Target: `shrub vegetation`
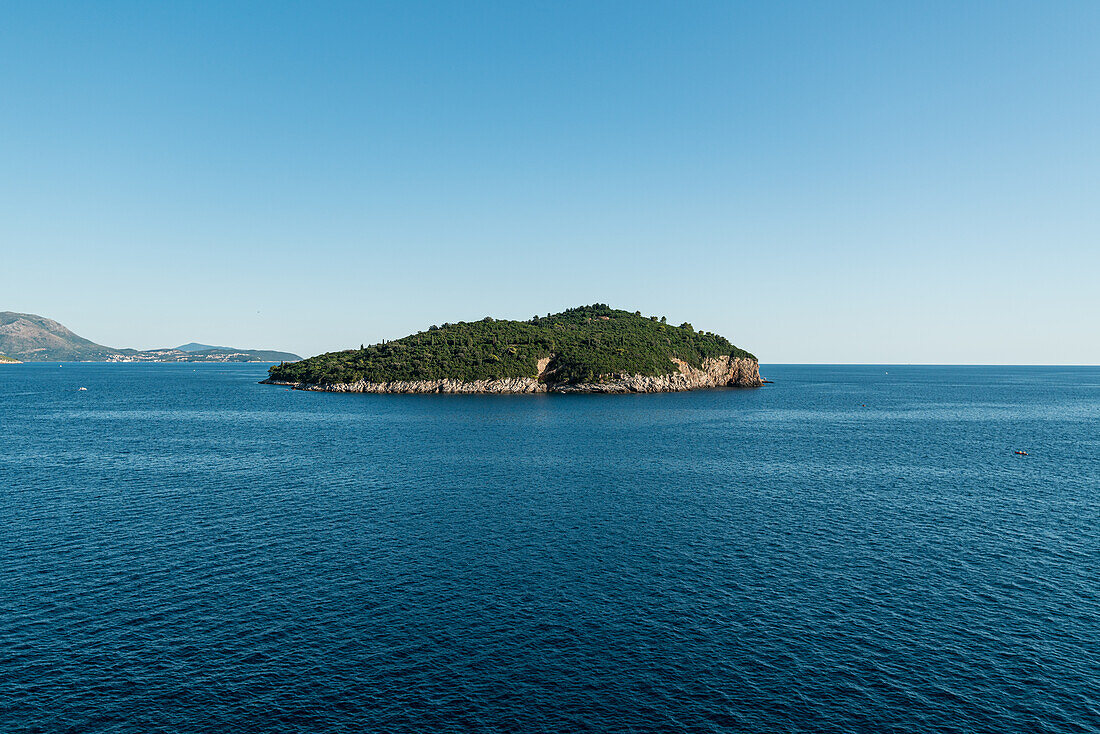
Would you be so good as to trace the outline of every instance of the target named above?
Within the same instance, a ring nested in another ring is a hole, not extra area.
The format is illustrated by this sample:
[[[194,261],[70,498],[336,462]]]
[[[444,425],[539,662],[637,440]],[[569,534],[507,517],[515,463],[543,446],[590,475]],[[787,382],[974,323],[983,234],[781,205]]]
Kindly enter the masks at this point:
[[[717,334],[695,331],[690,324],[674,326],[661,319],[609,308],[606,304],[594,304],[524,321],[497,320],[487,317],[481,321],[442,325],[396,340],[345,351],[322,354],[302,361],[285,363],[269,368],[272,379],[313,384],[454,379],[466,381],[489,379],[535,377],[539,359],[551,357],[546,374],[556,383],[596,382],[617,374],[661,375],[676,372],[673,356],[699,368],[704,359],[720,355],[755,358]]]

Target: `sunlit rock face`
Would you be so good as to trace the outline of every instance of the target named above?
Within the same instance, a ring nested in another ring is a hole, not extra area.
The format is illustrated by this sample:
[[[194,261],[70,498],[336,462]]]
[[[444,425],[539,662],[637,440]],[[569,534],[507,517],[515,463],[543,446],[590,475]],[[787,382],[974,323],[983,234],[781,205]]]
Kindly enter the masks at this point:
[[[265,383],[288,385],[298,389],[337,392],[410,394],[415,393],[444,393],[453,394],[468,393],[513,394],[556,392],[561,393],[640,393],[669,392],[720,387],[758,387],[762,385],[758,361],[746,358],[722,356],[704,360],[700,368],[696,368],[680,360],[673,360],[679,370],[675,373],[657,376],[613,374],[598,382],[584,383],[555,383],[553,372],[545,372],[549,359],[539,361],[539,374],[523,378],[465,381],[449,379],[371,383],[362,381],[348,383],[316,384],[293,383],[268,379]]]

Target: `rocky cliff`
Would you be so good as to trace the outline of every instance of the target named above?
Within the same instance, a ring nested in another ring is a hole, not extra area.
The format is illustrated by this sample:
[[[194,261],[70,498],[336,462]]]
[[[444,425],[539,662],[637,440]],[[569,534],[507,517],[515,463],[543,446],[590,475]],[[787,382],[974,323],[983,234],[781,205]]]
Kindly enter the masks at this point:
[[[758,387],[763,385],[756,359],[722,356],[704,360],[700,369],[693,367],[682,360],[672,359],[678,370],[671,374],[656,376],[617,374],[608,375],[600,382],[578,383],[555,382],[553,372],[545,372],[549,359],[539,361],[539,375],[525,378],[465,381],[448,379],[373,383],[362,381],[348,383],[314,384],[283,381],[271,378],[262,382],[266,384],[284,385],[304,390],[336,392],[412,394],[417,393],[445,393],[450,394],[473,393],[506,394],[541,393],[640,393],[669,392],[718,387]]]

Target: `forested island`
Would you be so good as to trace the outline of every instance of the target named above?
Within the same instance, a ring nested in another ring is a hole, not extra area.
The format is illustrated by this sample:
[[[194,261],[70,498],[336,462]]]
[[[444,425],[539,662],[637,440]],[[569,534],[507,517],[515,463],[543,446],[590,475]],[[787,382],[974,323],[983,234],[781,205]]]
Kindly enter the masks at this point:
[[[288,385],[300,389],[342,392],[416,393],[659,392],[723,386],[756,387],[762,384],[756,357],[717,334],[696,330],[688,322],[675,327],[660,318],[594,304],[524,321],[487,318],[474,322],[448,323],[396,340],[271,366],[266,384]]]

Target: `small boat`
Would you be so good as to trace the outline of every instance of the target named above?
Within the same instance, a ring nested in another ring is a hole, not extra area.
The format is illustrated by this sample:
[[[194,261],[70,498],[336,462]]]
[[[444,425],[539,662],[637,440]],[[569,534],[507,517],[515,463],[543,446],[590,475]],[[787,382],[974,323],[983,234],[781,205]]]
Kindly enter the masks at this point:
[[[87,388],[82,386],[78,388],[78,391],[87,391]]]
[[[1027,456],[1029,455],[1026,451],[1022,451],[1018,450],[1014,452],[1017,455]]]

